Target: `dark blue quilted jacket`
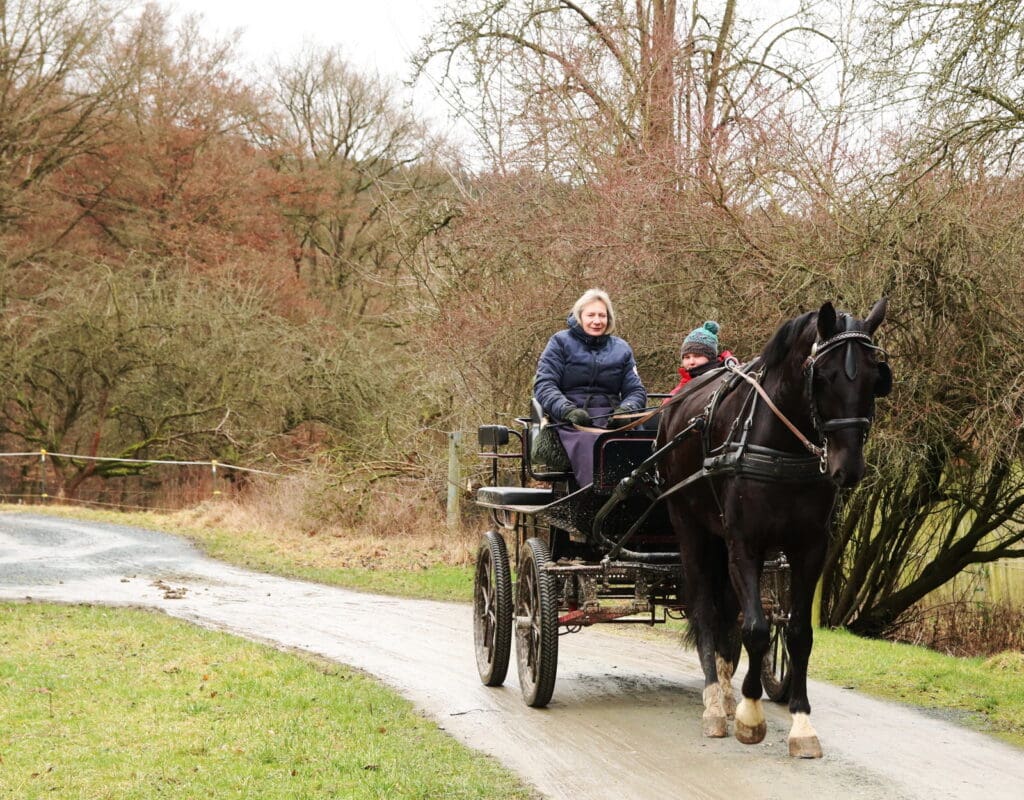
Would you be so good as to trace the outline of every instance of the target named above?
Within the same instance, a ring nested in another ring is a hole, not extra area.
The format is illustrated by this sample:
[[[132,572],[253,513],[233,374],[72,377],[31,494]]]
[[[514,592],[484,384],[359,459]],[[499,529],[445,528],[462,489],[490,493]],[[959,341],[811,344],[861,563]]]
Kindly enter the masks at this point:
[[[622,406],[631,410],[645,408],[647,395],[638,374],[633,353],[629,345],[622,339],[613,335],[591,336],[585,333],[571,315],[566,329],[558,332],[551,337],[540,357],[534,382],[534,395],[547,415],[554,420],[561,420],[566,412],[574,407],[590,408]]]

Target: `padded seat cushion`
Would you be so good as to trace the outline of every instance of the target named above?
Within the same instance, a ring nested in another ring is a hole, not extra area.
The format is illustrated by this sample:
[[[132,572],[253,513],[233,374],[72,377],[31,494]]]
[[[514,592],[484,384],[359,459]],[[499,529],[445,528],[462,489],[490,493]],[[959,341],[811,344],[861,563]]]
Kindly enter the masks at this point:
[[[479,504],[489,506],[541,506],[549,504],[555,500],[555,495],[550,489],[542,488],[505,487],[492,487],[487,486],[478,488],[476,500]]]

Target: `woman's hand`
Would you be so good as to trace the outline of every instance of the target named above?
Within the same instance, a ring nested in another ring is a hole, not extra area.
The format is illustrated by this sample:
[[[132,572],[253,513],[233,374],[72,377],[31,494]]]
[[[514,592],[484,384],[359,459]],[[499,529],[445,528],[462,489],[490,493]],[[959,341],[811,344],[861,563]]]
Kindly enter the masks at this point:
[[[579,426],[588,426],[592,424],[592,419],[585,409],[574,407],[565,413],[563,419],[566,421]]]
[[[632,420],[623,416],[618,416],[634,413],[634,409],[627,406],[620,406],[615,408],[608,420],[607,425],[608,429],[615,429],[629,424]]]

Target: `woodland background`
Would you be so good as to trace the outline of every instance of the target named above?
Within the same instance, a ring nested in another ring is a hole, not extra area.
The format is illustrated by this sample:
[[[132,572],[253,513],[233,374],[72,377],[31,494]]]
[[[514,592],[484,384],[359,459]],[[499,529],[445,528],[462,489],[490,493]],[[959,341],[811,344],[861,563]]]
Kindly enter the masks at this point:
[[[887,632],[930,592],[969,568],[1024,554],[1022,251],[1024,247],[1024,8],[1014,0],[939,5],[911,0],[807,0],[785,18],[743,0],[475,0],[447,4],[411,68],[434,74],[437,89],[477,138],[470,145],[445,142],[403,104],[393,82],[354,69],[339,50],[313,50],[255,73],[240,67],[233,42],[205,39],[194,19],[176,26],[161,5],[93,0],[21,0],[0,7],[0,449],[126,458],[210,460],[303,475],[301,490],[310,519],[371,520],[375,501],[395,493],[443,521],[448,434],[524,414],[537,354],[583,289],[596,285],[609,290],[649,391],[672,387],[680,338],[706,318],[722,323],[722,343],[744,358],[754,355],[781,321],[828,300],[861,315],[883,294],[891,302],[880,340],[890,353],[897,386],[880,407],[869,447],[870,475],[843,503],[827,565],[821,607],[824,621],[871,635]],[[139,465],[54,457],[49,462],[50,493],[69,498],[123,498],[128,475],[155,494],[173,479]],[[38,477],[36,459],[4,460],[3,489],[10,498],[29,494]]]

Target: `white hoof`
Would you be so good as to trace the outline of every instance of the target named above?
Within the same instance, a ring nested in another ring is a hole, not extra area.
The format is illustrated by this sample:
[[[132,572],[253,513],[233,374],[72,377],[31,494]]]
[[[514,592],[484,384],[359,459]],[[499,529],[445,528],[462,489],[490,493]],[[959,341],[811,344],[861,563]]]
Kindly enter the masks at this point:
[[[823,754],[816,732],[810,722],[809,715],[802,713],[793,714],[793,723],[788,738],[789,755],[793,757],[804,758],[821,758]]]
[[[705,708],[702,719],[702,729],[704,737],[715,738],[725,738],[728,734],[728,722],[723,705],[723,693],[720,684],[715,683],[706,686],[703,692],[703,699]]]
[[[735,728],[735,736],[742,744],[756,744],[762,742],[766,735],[767,728],[761,700],[754,700],[744,697],[739,704],[736,711]]]

